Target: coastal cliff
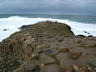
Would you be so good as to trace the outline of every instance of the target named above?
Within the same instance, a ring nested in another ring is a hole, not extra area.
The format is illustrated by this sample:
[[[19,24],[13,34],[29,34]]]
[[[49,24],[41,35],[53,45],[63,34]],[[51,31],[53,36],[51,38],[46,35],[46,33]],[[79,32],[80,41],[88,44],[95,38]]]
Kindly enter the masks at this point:
[[[71,27],[66,24],[61,23],[57,22],[53,22],[47,21],[46,22],[42,22],[32,25],[22,26],[20,29],[22,30],[13,34],[8,38],[4,40],[0,43],[0,72],[83,72],[96,72],[96,37],[87,37],[75,36],[73,32],[71,31]]]

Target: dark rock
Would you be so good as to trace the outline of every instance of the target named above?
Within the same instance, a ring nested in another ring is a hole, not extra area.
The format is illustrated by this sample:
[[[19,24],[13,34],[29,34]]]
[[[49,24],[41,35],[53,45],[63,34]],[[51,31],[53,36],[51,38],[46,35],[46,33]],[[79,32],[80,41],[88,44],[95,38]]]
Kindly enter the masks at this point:
[[[23,25],[23,26],[18,29],[24,29],[29,27],[33,25]]]
[[[85,31],[83,32],[89,34],[91,34],[89,32]]]
[[[71,27],[67,25],[66,26],[68,30],[71,30]]]
[[[87,33],[87,31],[84,31],[84,33]]]
[[[52,54],[53,52],[53,51],[49,49],[45,49],[44,52],[46,54]]]
[[[93,37],[93,35],[89,35],[88,37]]]
[[[9,29],[5,29],[2,31],[7,31]]]
[[[83,38],[87,36],[82,35],[77,35],[78,37],[82,37]]]

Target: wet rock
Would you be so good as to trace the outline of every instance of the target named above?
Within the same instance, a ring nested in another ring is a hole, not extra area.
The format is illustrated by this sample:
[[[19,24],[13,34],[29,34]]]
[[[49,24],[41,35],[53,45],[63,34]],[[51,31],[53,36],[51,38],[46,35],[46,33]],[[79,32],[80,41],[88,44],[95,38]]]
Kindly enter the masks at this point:
[[[24,29],[29,27],[33,25],[23,25],[23,26],[18,29]]]
[[[91,34],[89,32],[85,31],[84,32],[84,33],[89,34]]]
[[[54,55],[58,53],[59,51],[57,49],[53,48],[45,48],[44,51],[45,54],[50,55]]]
[[[47,65],[41,68],[40,72],[59,72],[59,66],[55,64],[51,64],[53,65]]]
[[[9,29],[5,29],[2,31],[7,31]]]
[[[84,33],[87,33],[87,31],[84,31]]]
[[[45,49],[44,52],[46,54],[52,54],[53,52],[53,51],[49,49]]]
[[[82,37],[83,38],[87,36],[82,35],[77,35],[78,37]]]
[[[89,35],[88,37],[93,37],[93,35]]]
[[[71,30],[71,27],[70,26],[66,26],[68,30]]]

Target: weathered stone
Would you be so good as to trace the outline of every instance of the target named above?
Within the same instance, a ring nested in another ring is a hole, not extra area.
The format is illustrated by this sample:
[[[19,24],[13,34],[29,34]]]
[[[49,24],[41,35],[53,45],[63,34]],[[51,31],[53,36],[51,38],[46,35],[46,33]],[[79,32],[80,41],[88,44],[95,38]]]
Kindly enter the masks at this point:
[[[33,60],[33,62],[35,66],[39,66],[40,64],[39,60]]]
[[[39,59],[39,53],[32,53],[31,55],[32,59]]]
[[[83,68],[80,68],[79,72],[92,72],[94,71],[90,71],[85,67],[81,67]]]
[[[92,66],[96,67],[96,60],[93,60],[89,62]]]
[[[68,28],[66,24],[64,24],[56,22],[52,22],[48,21],[50,22],[42,22],[31,26],[26,28],[27,27],[23,27],[26,29],[24,29],[19,32],[17,32],[13,34],[8,38],[4,40],[0,43],[0,72],[13,72],[13,70],[22,72],[24,70],[19,67],[25,67],[25,72],[49,72],[53,71],[57,72],[94,72],[96,72],[91,70],[96,68],[95,57],[96,59],[96,37],[87,37],[80,35],[83,37],[73,36],[75,35],[71,32],[71,28],[69,26]],[[88,66],[92,67],[93,68],[88,68]],[[17,69],[18,67],[20,68],[18,69]],[[30,62],[32,63],[27,63]],[[60,71],[59,70],[60,67]],[[17,60],[14,60],[15,59]]]
[[[19,68],[13,71],[14,72],[24,72],[24,68]]]
[[[76,60],[77,59],[81,56],[82,53],[81,52],[77,52],[71,51],[73,52],[69,52],[69,55],[71,58]]]
[[[96,47],[96,41],[87,41],[83,43],[83,47],[88,48],[92,47]]]
[[[62,42],[63,40],[63,38],[58,36],[57,35],[56,39],[58,42]]]
[[[96,45],[92,44],[86,44],[84,45],[83,46],[83,47],[88,48],[96,46]]]
[[[62,48],[62,50],[61,48],[59,52],[69,52],[69,49],[67,48]]]
[[[60,53],[56,55],[57,60],[59,61],[60,67],[62,70],[62,72],[65,71],[63,72],[71,71],[71,68],[69,68],[73,65],[74,61],[68,57],[68,53]]]
[[[40,63],[44,64],[48,64],[56,62],[55,61],[55,59],[51,58],[53,57],[47,56],[40,56],[39,59]]]
[[[41,68],[40,72],[59,72],[59,66],[55,64],[51,64],[53,65],[47,65]]]
[[[68,58],[68,53],[60,53],[56,55],[56,59],[59,61],[63,60],[67,58]]]
[[[90,54],[83,53],[79,58],[80,59],[75,60],[75,64],[82,67],[83,66],[88,66],[88,63],[95,58],[94,57],[94,56]]]
[[[73,64],[73,70],[76,72],[80,71],[79,70],[79,67],[77,65]]]
[[[82,47],[74,47],[70,49],[70,51],[77,52],[81,53],[80,52],[82,53],[86,51],[86,49]]]
[[[60,62],[60,67],[63,68],[67,69],[65,68],[71,68],[74,62],[72,59],[66,59],[64,60],[65,59],[61,60],[60,60],[59,64]]]
[[[83,42],[79,39],[75,39],[74,42],[79,43]]]
[[[33,63],[28,63],[30,64],[26,65],[25,70],[25,72],[32,72],[34,70],[35,66]]]
[[[60,68],[60,72],[72,72],[72,69],[69,67],[63,67],[65,68]]]

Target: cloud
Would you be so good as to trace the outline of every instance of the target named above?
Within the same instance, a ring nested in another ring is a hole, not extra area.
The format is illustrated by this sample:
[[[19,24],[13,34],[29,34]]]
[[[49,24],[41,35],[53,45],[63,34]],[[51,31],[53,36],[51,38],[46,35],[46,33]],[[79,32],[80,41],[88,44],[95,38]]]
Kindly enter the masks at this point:
[[[96,0],[0,0],[0,12],[5,12],[3,11],[8,12],[8,11],[11,12],[20,12],[18,11],[25,12],[61,12],[59,13],[63,12],[76,13],[74,12],[80,13],[84,12],[85,13],[95,13],[96,11],[95,7],[96,9]]]

